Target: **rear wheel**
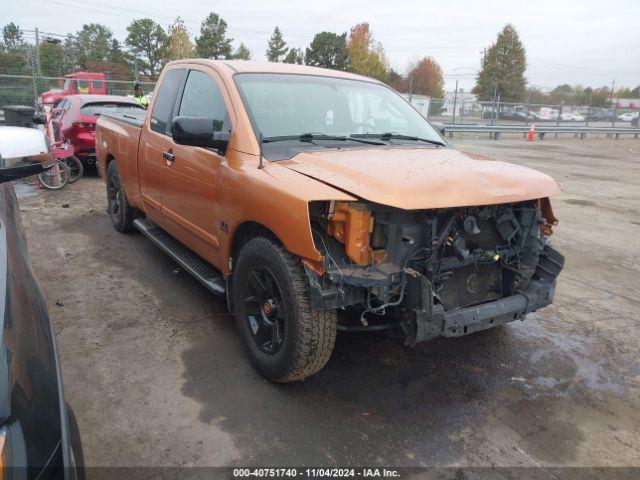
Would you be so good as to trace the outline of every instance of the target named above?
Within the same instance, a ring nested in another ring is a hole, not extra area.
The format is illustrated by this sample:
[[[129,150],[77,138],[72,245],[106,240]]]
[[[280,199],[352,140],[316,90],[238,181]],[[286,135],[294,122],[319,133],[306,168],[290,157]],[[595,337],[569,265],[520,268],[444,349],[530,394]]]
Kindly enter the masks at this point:
[[[272,240],[259,236],[249,241],[241,251],[234,274],[233,293],[236,321],[254,367],[267,379],[277,382],[289,382],[303,379],[320,371],[329,359],[334,345],[336,333],[336,310],[313,310],[310,304],[308,284],[300,260]]]
[[[127,232],[133,230],[133,221],[135,217],[134,210],[128,203],[125,192],[122,186],[118,169],[115,161],[111,161],[108,167],[107,174],[107,182],[106,184],[108,204],[108,212],[111,218],[113,224],[116,229],[121,232]]]
[[[71,156],[63,160],[69,168],[70,172],[69,183],[73,183],[83,176],[84,171],[84,167],[82,163],[76,156]]]

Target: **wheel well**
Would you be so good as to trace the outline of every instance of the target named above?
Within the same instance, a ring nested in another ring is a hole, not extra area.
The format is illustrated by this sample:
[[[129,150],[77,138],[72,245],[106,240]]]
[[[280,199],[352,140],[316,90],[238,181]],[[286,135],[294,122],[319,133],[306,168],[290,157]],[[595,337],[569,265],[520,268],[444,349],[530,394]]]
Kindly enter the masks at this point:
[[[237,227],[233,235],[231,250],[231,258],[234,264],[242,248],[247,242],[253,238],[260,236],[268,238],[276,242],[280,245],[282,245],[282,243],[272,231],[263,225],[257,222],[247,221]]]

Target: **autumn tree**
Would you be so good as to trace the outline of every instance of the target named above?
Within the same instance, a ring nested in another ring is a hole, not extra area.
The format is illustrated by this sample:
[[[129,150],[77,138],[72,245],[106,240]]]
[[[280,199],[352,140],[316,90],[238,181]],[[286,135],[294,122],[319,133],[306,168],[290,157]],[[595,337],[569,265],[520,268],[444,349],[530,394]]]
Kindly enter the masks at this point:
[[[266,57],[269,62],[280,62],[284,59],[286,55],[288,50],[289,50],[284,40],[281,32],[278,26],[276,26],[268,42],[268,47],[266,51]]]
[[[338,35],[332,32],[328,32],[324,31],[316,34],[308,48],[306,49],[305,60],[306,65],[314,66],[339,70],[347,70],[349,57],[349,52],[346,39],[347,34]]]
[[[134,20],[127,28],[128,34],[125,41],[132,51],[134,55],[136,64],[138,71],[154,80],[157,78],[166,60],[167,42],[167,35],[161,26],[153,20],[148,18]]]
[[[483,56],[481,62],[481,69],[477,76],[477,83],[472,92],[478,95],[481,100],[493,99],[494,92],[500,95],[503,101],[522,101],[526,95],[526,81],[524,74],[526,67],[526,56],[525,49],[519,38],[518,34],[513,25],[507,24],[499,34],[495,43],[490,46]]]
[[[250,50],[244,43],[240,43],[240,44],[233,54],[233,58],[236,59],[247,60],[251,60],[252,56],[252,52]]]
[[[201,24],[200,36],[195,39],[196,47],[196,52],[199,57],[218,59],[232,58],[232,38],[227,37],[227,30],[228,26],[225,20],[221,18],[218,14],[211,12]]]
[[[407,91],[407,82],[405,77],[401,74],[396,71],[392,68],[391,68],[387,79],[387,83],[390,87],[399,92],[403,92],[403,93]]]
[[[304,53],[301,48],[291,48],[284,59],[284,63],[304,65]]]
[[[431,57],[424,57],[414,62],[409,66],[406,77],[407,87],[413,94],[426,95],[435,98],[442,98],[444,95],[444,82],[442,70],[437,61]]]
[[[389,67],[383,47],[379,42],[376,42],[371,31],[368,23],[360,23],[352,27],[349,37],[348,43],[349,59],[349,71],[378,79],[382,81],[387,81],[389,74]]]
[[[183,20],[178,16],[174,22],[168,27],[167,52],[167,60],[175,60],[194,57],[194,48]]]

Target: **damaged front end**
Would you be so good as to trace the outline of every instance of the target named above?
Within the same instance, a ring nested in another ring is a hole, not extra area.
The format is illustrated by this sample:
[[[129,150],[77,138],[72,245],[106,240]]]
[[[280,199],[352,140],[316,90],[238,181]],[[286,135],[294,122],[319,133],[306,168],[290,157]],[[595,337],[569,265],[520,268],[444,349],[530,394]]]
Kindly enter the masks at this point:
[[[355,325],[347,320],[340,324],[343,329],[362,329],[382,327],[395,327],[403,332],[407,343],[420,342],[440,336],[459,336],[513,321],[552,302],[555,288],[555,279],[563,268],[564,257],[548,244],[547,239],[557,221],[553,215],[548,198],[497,205],[409,211],[363,202],[314,202],[309,205],[315,246],[325,258],[322,265],[305,265],[311,288],[311,300],[314,307],[324,309],[347,307],[358,319]]]

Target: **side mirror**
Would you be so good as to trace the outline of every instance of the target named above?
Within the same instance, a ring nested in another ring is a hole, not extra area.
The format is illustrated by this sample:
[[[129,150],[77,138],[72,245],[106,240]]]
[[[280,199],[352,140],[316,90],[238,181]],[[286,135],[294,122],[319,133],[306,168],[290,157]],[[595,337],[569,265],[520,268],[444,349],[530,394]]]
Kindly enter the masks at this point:
[[[33,123],[36,124],[42,124],[42,125],[46,124],[46,116],[42,114],[34,114],[33,119]]]
[[[445,126],[443,123],[437,122],[432,122],[431,124],[433,128],[435,128],[443,137],[445,134]]]
[[[22,127],[0,127],[0,183],[36,175],[52,167],[55,161],[47,138],[42,130]]]
[[[230,133],[221,131],[222,123],[221,121],[206,117],[192,117],[178,116],[173,119],[172,126],[172,137],[175,142],[179,144],[199,147],[216,149],[223,154],[226,150],[230,137]]]

